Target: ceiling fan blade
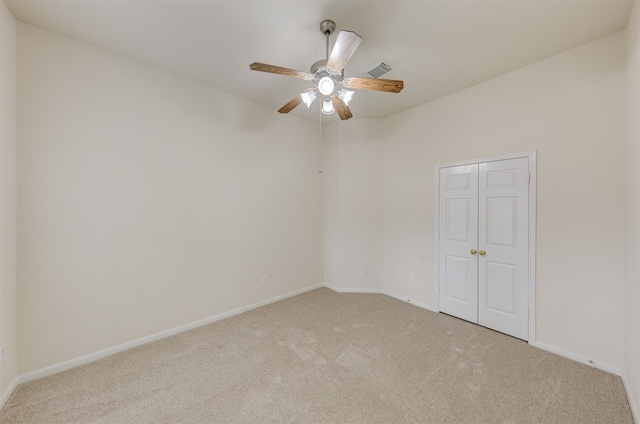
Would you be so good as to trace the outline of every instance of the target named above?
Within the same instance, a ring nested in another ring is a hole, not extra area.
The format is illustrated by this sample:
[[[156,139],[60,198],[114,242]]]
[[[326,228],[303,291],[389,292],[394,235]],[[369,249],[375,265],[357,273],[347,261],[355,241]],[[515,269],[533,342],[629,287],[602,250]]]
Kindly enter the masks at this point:
[[[249,65],[251,70],[290,76],[308,80],[313,79],[313,75],[306,72],[280,67],[274,65],[270,65],[262,63],[255,62]]]
[[[359,45],[362,39],[359,35],[351,31],[341,31],[338,36],[330,55],[326,66],[337,71],[341,71],[349,60]]]
[[[371,90],[398,93],[404,88],[404,84],[402,80],[394,80],[370,78],[352,77],[348,77],[343,80],[343,85],[349,88]]]
[[[280,113],[288,113],[296,107],[302,102],[301,96],[299,95],[298,95],[292,99],[277,111]]]
[[[348,107],[341,98],[336,95],[332,95],[332,102],[335,110],[339,116],[341,120],[347,120],[353,117],[352,113]]]

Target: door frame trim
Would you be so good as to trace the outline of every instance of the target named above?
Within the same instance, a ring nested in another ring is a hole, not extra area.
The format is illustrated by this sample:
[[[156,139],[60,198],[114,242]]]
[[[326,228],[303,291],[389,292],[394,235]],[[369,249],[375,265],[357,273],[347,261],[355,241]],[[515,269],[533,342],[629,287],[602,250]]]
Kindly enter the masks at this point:
[[[435,245],[435,288],[436,310],[440,312],[439,297],[440,284],[439,273],[439,236],[440,202],[440,169],[449,167],[482,163],[521,158],[527,158],[529,162],[529,168],[530,178],[528,198],[529,204],[529,223],[528,227],[529,247],[528,263],[529,267],[528,274],[528,306],[529,310],[528,327],[528,344],[536,344],[536,304],[535,300],[536,264],[536,223],[537,219],[536,215],[537,171],[536,151],[528,151],[530,152],[517,153],[485,158],[467,160],[436,165],[435,170],[435,179],[436,183],[435,198],[435,229],[434,233]]]

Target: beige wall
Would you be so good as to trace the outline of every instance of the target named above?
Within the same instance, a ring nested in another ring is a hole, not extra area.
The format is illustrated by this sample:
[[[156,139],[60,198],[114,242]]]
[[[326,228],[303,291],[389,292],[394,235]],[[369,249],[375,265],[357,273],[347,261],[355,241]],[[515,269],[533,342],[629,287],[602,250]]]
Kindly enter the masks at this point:
[[[324,187],[324,217],[324,276],[326,285],[332,287],[340,285],[340,265],[341,261],[340,246],[341,235],[340,228],[340,221],[341,217],[340,208],[340,146],[341,142],[339,129],[339,125],[335,124],[322,127],[322,167]]]
[[[316,124],[291,116],[281,116],[274,111],[213,89],[19,22],[18,26],[19,240],[19,372],[26,373],[159,332],[323,282],[322,177],[320,132]],[[268,284],[260,285],[261,275],[268,275]]]
[[[17,364],[16,313],[17,301],[16,258],[17,252],[16,229],[17,196],[16,177],[16,22],[4,3],[0,0],[0,345],[6,349],[0,367],[0,394],[4,393],[17,375]]]
[[[416,272],[421,278],[424,289],[423,302],[436,305],[434,229],[435,181],[434,166],[450,162],[537,150],[537,230],[536,341],[577,354],[619,369],[622,365],[622,350],[625,189],[624,160],[625,156],[624,33],[617,33],[495,79],[384,120],[385,139],[384,148],[385,197],[384,250],[385,269],[395,269],[385,280],[385,287],[396,293],[411,294],[405,277]]]
[[[20,374],[317,283],[324,281],[337,289],[383,290],[436,307],[434,240],[435,166],[442,163],[533,150],[538,151],[538,186],[537,341],[623,371],[633,401],[639,402],[640,337],[638,265],[638,176],[640,131],[632,118],[630,144],[626,145],[625,88],[629,87],[631,117],[640,109],[637,9],[628,31],[601,39],[474,87],[383,120],[355,120],[324,126],[322,159],[318,126],[294,117],[279,117],[272,111],[221,92],[22,24],[18,24],[19,154]],[[3,232],[11,218],[11,168],[6,119],[11,123],[10,95],[0,86],[2,100],[0,233],[3,261],[11,255],[11,233]],[[10,267],[0,272],[0,340],[9,347],[6,360],[15,362],[15,317],[12,313]],[[2,4],[1,74],[6,77],[6,31],[14,22]],[[6,361],[0,377],[3,388],[16,373]],[[629,82],[625,83],[625,52],[629,57]],[[262,274],[270,275],[266,287],[258,283]],[[384,269],[384,281],[377,278],[377,268]],[[416,275],[416,284],[410,285],[408,275]]]
[[[628,127],[627,178],[627,208],[625,258],[626,264],[625,268],[624,309],[624,330],[623,377],[632,409],[636,420],[640,420],[640,343],[640,173],[638,169],[640,165],[640,14],[640,6],[636,3],[626,32],[627,50],[628,117]]]
[[[336,289],[347,288],[351,290],[382,288],[382,277],[377,274],[382,268],[382,122],[378,120],[351,120],[327,125],[323,131],[324,154],[323,169],[325,180],[325,284]]]
[[[536,150],[538,155],[537,234],[536,340],[555,350],[592,359],[602,367],[614,370],[622,368],[624,270],[625,198],[625,70],[624,33],[617,33],[468,89],[382,120],[384,136],[382,146],[382,190],[384,291],[431,306],[437,306],[435,271],[435,166],[439,164]],[[349,156],[340,155],[339,167],[342,181],[344,172],[359,174],[366,168],[360,161],[370,160],[369,169],[377,168],[378,157],[366,155],[371,146],[357,142]],[[340,214],[347,217],[367,212],[361,220],[378,216],[380,211],[353,204],[340,204]],[[350,272],[356,273],[363,265],[352,260]],[[339,135],[340,143],[351,143],[351,134]],[[353,288],[350,280],[339,281],[339,288]],[[416,285],[409,284],[409,275],[416,275]],[[367,123],[373,130],[379,123]],[[365,204],[376,204],[371,198]],[[369,185],[377,179],[369,177]]]

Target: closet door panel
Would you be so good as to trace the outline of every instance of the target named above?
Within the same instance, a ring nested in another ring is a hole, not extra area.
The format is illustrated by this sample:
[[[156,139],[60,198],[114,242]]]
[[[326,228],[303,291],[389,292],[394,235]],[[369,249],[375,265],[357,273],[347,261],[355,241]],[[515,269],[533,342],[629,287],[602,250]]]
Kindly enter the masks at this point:
[[[468,165],[440,169],[439,214],[439,282],[439,305],[441,311],[465,320],[477,323],[477,280],[478,262],[477,255],[470,252],[477,249],[478,217],[477,213],[478,205],[478,164]]]
[[[479,324],[522,339],[528,340],[528,199],[529,179],[528,158],[515,159],[483,163],[479,164],[479,207],[478,248],[480,256],[478,262],[478,320]]]

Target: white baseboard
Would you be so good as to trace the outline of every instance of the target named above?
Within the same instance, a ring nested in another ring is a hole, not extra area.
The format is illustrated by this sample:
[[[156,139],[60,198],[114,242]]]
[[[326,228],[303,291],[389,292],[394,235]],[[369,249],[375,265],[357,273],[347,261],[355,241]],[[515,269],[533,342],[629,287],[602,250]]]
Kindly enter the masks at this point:
[[[426,303],[414,300],[409,297],[400,295],[396,293],[384,289],[368,288],[339,288],[325,283],[324,286],[336,292],[341,293],[354,293],[377,294],[383,294],[408,303],[413,304],[424,309],[429,310],[433,312],[439,312],[437,308],[433,306]]]
[[[629,405],[634,423],[640,423],[640,411],[637,409],[638,405],[636,405],[635,400],[632,393],[624,370],[622,370],[621,377],[625,391],[626,392]]]
[[[537,341],[530,342],[528,343],[533,346],[547,351],[573,360],[619,376],[621,376],[621,370],[620,368],[606,363],[595,361],[586,356],[551,345]]]
[[[14,392],[20,383],[20,381],[19,377],[15,377],[11,382],[0,398],[0,410],[3,408]]]
[[[438,313],[439,312],[437,308],[429,304],[412,299],[406,296],[402,296],[396,293],[385,290],[382,290],[381,293],[386,295],[408,303],[413,304],[427,310]]]
[[[341,288],[337,287],[324,283],[324,287],[326,287],[336,292],[341,293],[354,293],[375,294],[381,294],[383,289],[367,288]]]
[[[319,288],[323,287],[325,284],[319,284],[305,288],[297,290],[265,300],[246,306],[238,308],[219,314],[197,321],[170,329],[144,337],[90,354],[21,375],[16,378],[16,385],[29,381],[51,375],[104,358],[110,355],[117,353],[155,341],[224,319],[291,297]]]
[[[583,355],[556,347],[542,342],[532,341],[531,345],[550,352],[587,365],[621,376],[621,369],[610,364],[594,361]],[[381,289],[355,288],[338,288],[325,283],[325,287],[340,293],[371,293],[384,294],[389,296],[418,306],[434,312],[439,312],[438,308],[428,304],[414,300],[406,296],[402,296],[396,293]]]
[[[2,409],[19,384],[58,373],[66,370],[98,360],[113,354],[117,353],[205,325],[227,318],[309,291],[322,287],[326,287],[338,293],[348,293],[383,294],[434,312],[439,312],[436,307],[383,289],[363,288],[339,288],[323,283],[294,291],[255,303],[244,307],[238,308],[197,321],[157,333],[119,345],[48,367],[18,376],[11,383],[0,398],[0,409]],[[628,383],[626,377],[619,368],[606,363],[590,362],[590,358],[583,355],[540,342],[534,341],[531,345],[550,352],[605,371],[621,376],[629,400],[629,404],[635,421],[640,424],[640,415],[634,400],[629,394]]]

